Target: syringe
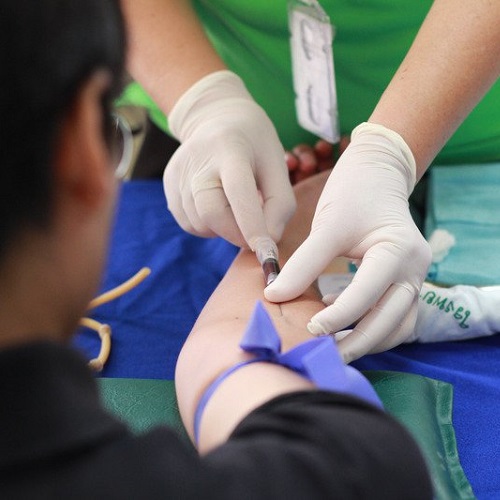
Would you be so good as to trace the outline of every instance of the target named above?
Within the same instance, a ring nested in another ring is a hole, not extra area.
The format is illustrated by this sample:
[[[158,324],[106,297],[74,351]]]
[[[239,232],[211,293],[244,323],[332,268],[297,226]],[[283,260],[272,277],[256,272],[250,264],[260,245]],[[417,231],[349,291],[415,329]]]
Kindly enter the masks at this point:
[[[265,286],[267,286],[275,280],[280,271],[278,259],[278,249],[274,241],[270,238],[259,238],[255,244],[255,251],[257,258],[263,269],[265,281]]]

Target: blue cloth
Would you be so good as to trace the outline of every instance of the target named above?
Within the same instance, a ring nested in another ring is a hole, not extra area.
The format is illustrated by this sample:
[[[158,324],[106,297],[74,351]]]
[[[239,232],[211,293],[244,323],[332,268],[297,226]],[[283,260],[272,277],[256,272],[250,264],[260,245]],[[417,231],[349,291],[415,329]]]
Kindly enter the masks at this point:
[[[115,377],[173,379],[177,355],[198,314],[223,276],[237,252],[237,248],[220,239],[204,239],[195,237],[182,231],[173,219],[167,208],[161,183],[157,181],[134,181],[123,185],[120,198],[107,268],[101,288],[102,292],[112,289],[131,277],[144,266],[151,268],[151,274],[135,288],[117,300],[103,305],[88,314],[93,318],[110,325],[112,330],[112,353],[101,375]],[[76,339],[76,345],[82,348],[91,356],[97,355],[100,342],[95,332],[83,328]]]
[[[500,163],[457,166],[433,166],[430,171],[425,232],[428,239],[435,229],[445,229],[456,238],[456,243],[442,262],[431,265],[428,278],[432,281],[447,285],[464,284],[478,286],[500,284]]]
[[[237,251],[232,245],[219,239],[207,240],[196,238],[183,232],[177,225],[167,209],[160,181],[131,181],[123,186],[107,271],[102,287],[103,291],[118,285],[134,274],[143,266],[150,266],[153,272],[146,280],[128,294],[91,312],[93,318],[110,323],[113,331],[112,354],[101,375],[108,377],[173,379],[177,355],[199,312],[229,266]],[[500,445],[500,335],[492,337],[459,342],[403,345],[388,352],[366,357],[354,363],[353,367],[363,370],[390,370],[414,373],[451,383],[454,388],[454,424],[462,466],[479,500],[497,500],[500,496],[500,466],[497,459]],[[74,342],[91,358],[97,353],[100,344],[94,331],[82,330]]]

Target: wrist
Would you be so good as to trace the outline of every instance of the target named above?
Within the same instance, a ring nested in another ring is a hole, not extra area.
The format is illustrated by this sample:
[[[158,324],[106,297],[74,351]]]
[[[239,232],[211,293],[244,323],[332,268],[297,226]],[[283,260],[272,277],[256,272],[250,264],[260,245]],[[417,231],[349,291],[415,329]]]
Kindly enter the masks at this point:
[[[187,90],[177,101],[173,107],[168,117],[170,129],[175,138],[181,141],[185,140],[190,133],[193,123],[197,121],[193,116],[201,113],[209,117],[211,112],[217,113],[217,109],[221,100],[228,102],[241,100],[246,101],[253,101],[241,78],[233,72],[229,70],[221,70],[209,74],[198,81]]]
[[[404,139],[396,132],[380,124],[369,122],[364,122],[355,127],[351,134],[351,145],[362,144],[370,144],[371,147],[387,154],[388,161],[387,163],[404,176],[407,186],[407,193],[409,197],[415,186],[417,179],[416,171],[417,173],[415,158],[410,148]]]

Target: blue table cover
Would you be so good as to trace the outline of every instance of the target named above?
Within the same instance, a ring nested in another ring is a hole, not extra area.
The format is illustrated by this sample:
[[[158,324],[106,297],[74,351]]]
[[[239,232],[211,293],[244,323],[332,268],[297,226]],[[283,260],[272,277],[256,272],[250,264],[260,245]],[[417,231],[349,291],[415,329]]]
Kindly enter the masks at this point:
[[[221,239],[200,239],[185,233],[178,226],[167,209],[161,181],[129,181],[122,188],[107,269],[102,285],[102,291],[109,290],[132,276],[143,266],[151,267],[152,274],[136,288],[124,296],[89,312],[94,319],[111,324],[113,332],[112,353],[101,375],[108,377],[141,378],[172,380],[178,353],[198,314],[235,256],[237,249]],[[384,353],[367,356],[353,364],[361,370],[392,370],[419,374],[454,384],[454,424],[459,454],[463,468],[478,499],[500,499],[500,335],[492,337],[460,342],[403,345]],[[95,356],[99,348],[99,341],[95,332],[82,328],[75,340],[75,345],[90,357]]]

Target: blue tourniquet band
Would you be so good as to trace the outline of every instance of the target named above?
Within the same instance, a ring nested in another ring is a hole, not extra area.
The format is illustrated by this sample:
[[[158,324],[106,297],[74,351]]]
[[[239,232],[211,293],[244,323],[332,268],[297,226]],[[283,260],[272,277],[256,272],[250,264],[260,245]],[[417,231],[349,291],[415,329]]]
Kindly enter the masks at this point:
[[[255,358],[238,363],[222,373],[211,383],[201,397],[196,410],[194,420],[194,432],[195,442],[199,443],[199,430],[203,412],[208,402],[221,383],[237,370],[249,364],[257,362],[267,362],[283,366],[301,375],[312,382],[320,389],[351,394],[365,400],[374,405],[382,408],[382,404],[373,388],[365,377],[358,371],[352,367],[345,365],[337,349],[334,341],[330,336],[316,337],[299,344],[285,353],[281,353],[281,343],[280,338],[267,312],[261,302],[258,302],[239,346],[245,351],[254,354]]]
[[[210,385],[203,394],[199,402],[195,413],[194,422],[194,432],[195,442],[198,443],[199,427],[202,415],[206,405],[213,394],[222,382],[237,370],[245,366],[253,363],[267,361],[263,358],[255,358],[241,362],[231,367],[216,378]]]

